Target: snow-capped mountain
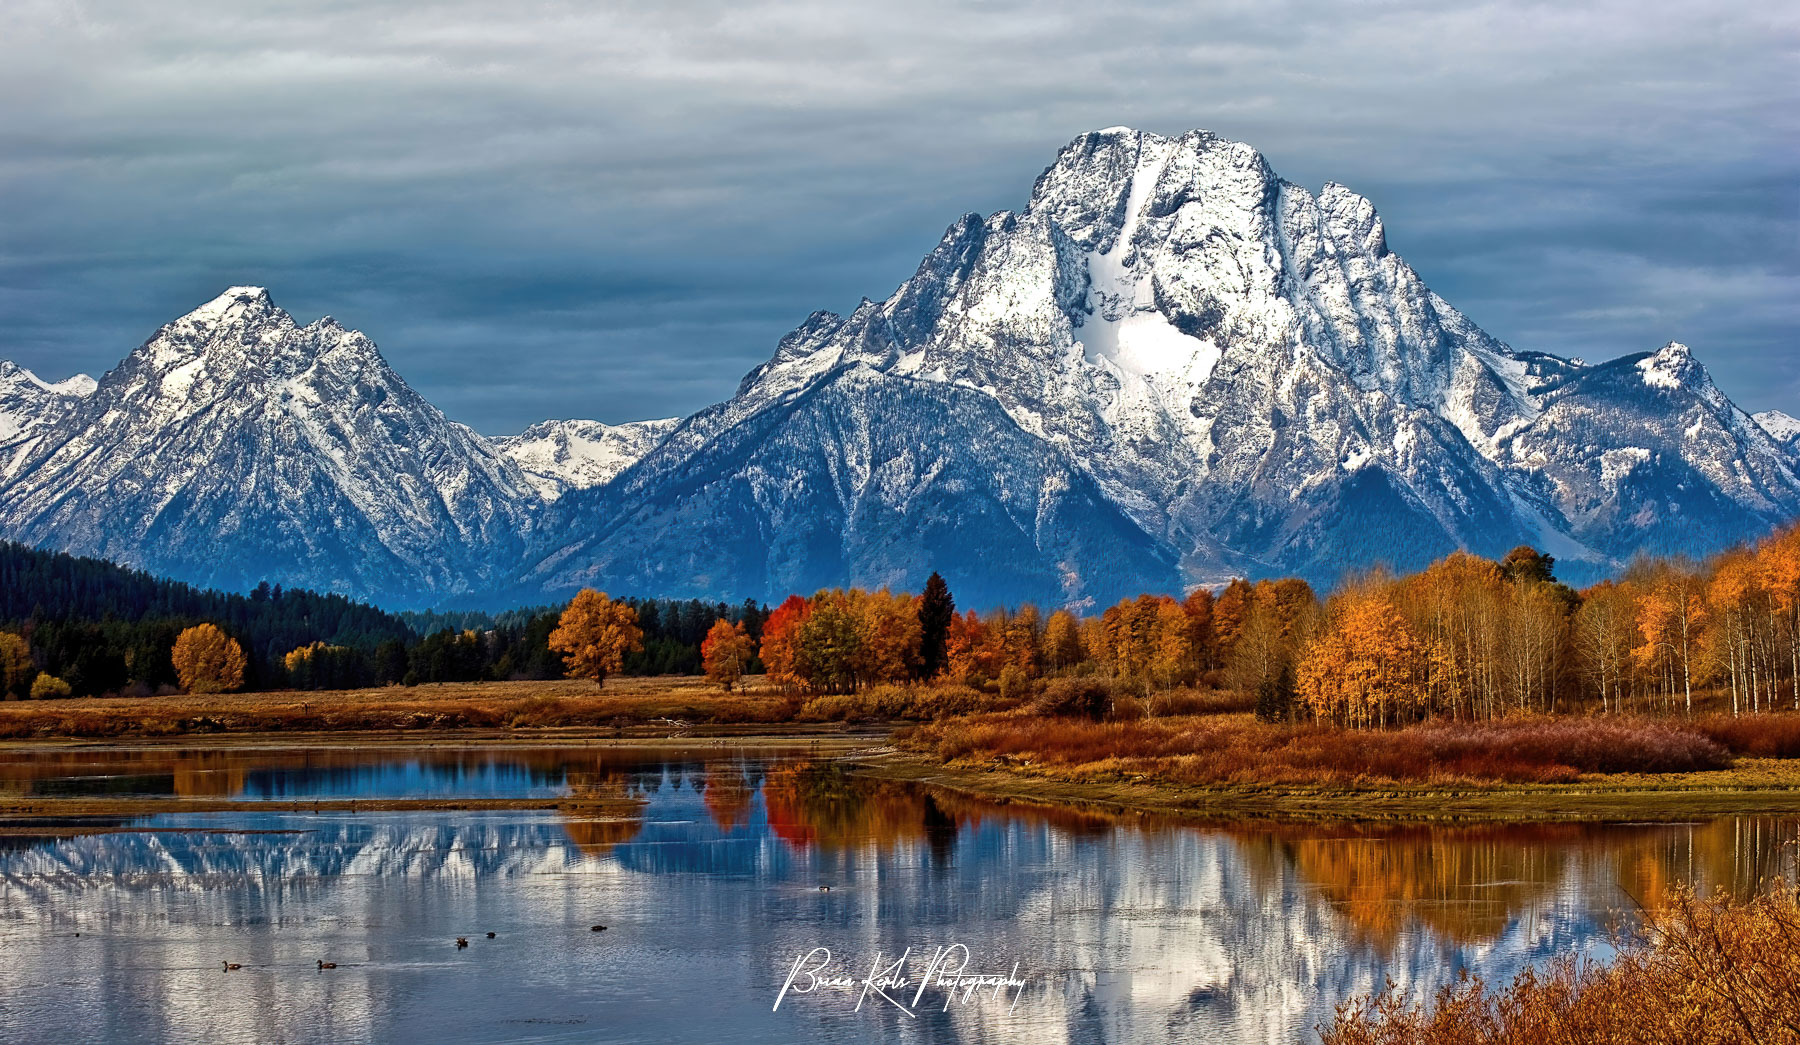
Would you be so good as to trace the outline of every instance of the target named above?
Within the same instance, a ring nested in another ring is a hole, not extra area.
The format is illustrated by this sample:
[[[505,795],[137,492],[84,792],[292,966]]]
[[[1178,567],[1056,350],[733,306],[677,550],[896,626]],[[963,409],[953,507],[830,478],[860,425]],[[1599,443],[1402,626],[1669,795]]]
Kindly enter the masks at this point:
[[[1682,346],[1593,366],[1502,345],[1436,295],[1389,246],[1371,202],[1335,183],[1316,194],[1277,177],[1256,149],[1200,131],[1172,139],[1119,127],[1076,138],[1039,178],[1023,211],[962,217],[894,295],[843,316],[816,312],[745,379],[735,399],[686,421],[614,486],[562,500],[545,532],[547,561],[529,575],[558,591],[575,581],[637,585],[655,560],[657,584],[674,591],[722,584],[719,561],[693,562],[686,546],[657,556],[658,538],[729,487],[749,491],[731,508],[749,555],[797,527],[837,556],[842,579],[917,585],[923,566],[882,557],[892,545],[864,529],[865,505],[884,505],[884,526],[909,525],[911,470],[894,477],[856,441],[816,446],[817,462],[770,464],[712,452],[723,433],[773,417],[807,425],[822,401],[841,409],[845,394],[815,395],[854,371],[863,389],[897,401],[923,402],[932,388],[990,399],[1017,431],[929,429],[915,433],[926,459],[990,470],[1016,491],[992,445],[1028,445],[1061,458],[1181,567],[1181,584],[1217,582],[1231,575],[1296,573],[1322,583],[1377,561],[1408,569],[1459,546],[1494,555],[1525,541],[1550,549],[1574,578],[1601,572],[1642,549],[1706,551],[1800,515],[1796,458],[1723,397]],[[1082,579],[1081,592],[1111,591],[1105,569],[1051,540],[1037,547],[1038,562]],[[833,479],[801,526],[786,495],[823,467]],[[972,522],[945,546],[952,561],[982,547],[981,528]],[[1010,564],[979,583],[996,593],[1013,582]],[[955,493],[933,491],[944,519],[955,520]],[[627,563],[612,549],[640,549]]]
[[[477,433],[448,420],[393,373],[370,340],[327,317],[302,328],[259,287],[235,287],[162,329],[53,420],[0,449],[19,456],[0,490],[0,530],[12,539],[107,558],[195,582],[241,590],[266,579],[403,604],[484,589],[515,568],[536,509],[536,497],[522,473]]]
[[[1800,517],[1800,422],[1774,411],[1751,418],[1728,400],[1684,345],[1594,364],[1508,347],[1452,308],[1393,251],[1371,202],[1334,183],[1315,193],[1278,178],[1255,149],[1198,130],[1174,139],[1118,127],[1076,138],[1038,179],[1023,210],[961,217],[893,295],[843,316],[814,312],[729,399],[678,422],[551,421],[494,441],[447,420],[389,369],[369,340],[326,319],[301,328],[256,288],[236,288],[165,328],[100,381],[47,385],[15,367],[0,372],[0,534],[237,589],[267,577],[397,603],[539,601],[591,584],[621,594],[770,599],[839,583],[915,588],[941,570],[966,606],[1030,600],[1079,604],[1248,576],[1296,574],[1322,584],[1378,562],[1408,570],[1460,546],[1491,556],[1528,542],[1557,555],[1565,579],[1585,581],[1646,552],[1706,553]]]
[[[1752,415],[1755,421],[1780,444],[1791,451],[1800,450],[1800,420],[1778,410],[1767,410]]]
[[[56,420],[79,400],[92,393],[97,385],[94,379],[82,373],[60,382],[52,383],[43,380],[29,370],[10,361],[0,360],[0,443],[14,443],[20,437]],[[8,465],[16,457],[16,453],[7,459]]]
[[[679,596],[721,595],[767,599],[846,584],[916,589],[936,568],[968,604],[1030,598],[1055,604],[1180,587],[1173,554],[1134,525],[1064,453],[1018,427],[993,397],[978,391],[849,365],[829,371],[781,401],[741,412],[738,401],[709,409],[683,423],[656,449],[608,486],[568,494],[551,507],[544,525],[562,544],[523,577],[521,595],[559,594],[587,586]]]
[[[533,425],[518,435],[494,440],[500,451],[515,462],[542,498],[550,502],[572,489],[587,489],[605,484],[657,446],[682,419],[670,418],[610,425],[590,420],[550,420]]]

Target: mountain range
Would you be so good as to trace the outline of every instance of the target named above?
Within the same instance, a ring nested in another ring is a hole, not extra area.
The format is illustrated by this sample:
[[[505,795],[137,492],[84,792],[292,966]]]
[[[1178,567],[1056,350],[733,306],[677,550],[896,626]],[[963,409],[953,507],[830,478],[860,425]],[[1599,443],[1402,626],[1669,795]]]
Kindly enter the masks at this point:
[[[1391,249],[1371,202],[1336,183],[1315,193],[1279,178],[1254,148],[1199,131],[1173,138],[1116,127],[1076,138],[1039,177],[1023,210],[960,217],[896,292],[844,315],[814,312],[725,401],[686,418],[637,422],[547,421],[511,438],[488,439],[448,419],[393,372],[369,339],[326,318],[301,327],[259,288],[236,287],[163,328],[104,377],[51,384],[10,363],[0,364],[0,537],[117,560],[198,583],[241,589],[267,578],[399,605],[543,601],[591,584],[617,593],[769,599],[839,583],[915,588],[939,569],[966,605],[1017,601],[1090,605],[1142,591],[1173,591],[1239,576],[1298,575],[1322,585],[1377,562],[1407,570],[1458,547],[1493,556],[1527,542],[1558,556],[1565,579],[1591,580],[1643,553],[1707,553],[1800,517],[1800,422],[1774,410],[1751,417],[1729,401],[1688,348],[1677,343],[1597,364],[1509,347],[1439,298]]]

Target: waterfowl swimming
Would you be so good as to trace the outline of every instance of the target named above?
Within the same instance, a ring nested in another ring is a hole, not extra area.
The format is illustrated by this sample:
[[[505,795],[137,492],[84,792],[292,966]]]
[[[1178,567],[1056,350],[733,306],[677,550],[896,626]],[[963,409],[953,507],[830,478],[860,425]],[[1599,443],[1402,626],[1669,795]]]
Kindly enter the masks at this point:
[[[221,961],[223,971],[229,971],[241,969],[241,963],[232,963],[225,961]]]
[[[820,892],[830,892],[831,890],[830,886],[826,885],[822,885],[818,887]]]
[[[317,964],[319,969],[335,969],[338,965],[334,962],[326,962],[320,959]]]
[[[492,939],[496,938],[496,932],[490,931],[485,934],[487,939]]]
[[[466,948],[468,945],[468,941],[466,937],[458,937],[456,940],[456,948]]]
[[[595,932],[605,931],[608,928],[604,925],[595,924],[591,927],[590,931]]]

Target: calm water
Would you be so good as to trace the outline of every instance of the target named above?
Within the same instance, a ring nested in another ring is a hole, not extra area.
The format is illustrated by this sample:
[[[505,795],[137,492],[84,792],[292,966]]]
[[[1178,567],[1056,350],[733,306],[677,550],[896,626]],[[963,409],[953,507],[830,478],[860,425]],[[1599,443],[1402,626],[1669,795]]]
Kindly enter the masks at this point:
[[[87,1042],[1286,1042],[1306,1039],[1339,1000],[1386,981],[1425,991],[1466,969],[1491,979],[1572,950],[1606,953],[1607,926],[1678,881],[1745,890],[1772,874],[1793,874],[1793,822],[1738,818],[1697,824],[1452,829],[1159,825],[1017,810],[857,779],[840,766],[794,754],[735,755],[718,748],[689,752],[540,750],[85,753],[0,755],[0,787],[14,794],[242,797],[569,797],[577,811],[167,814],[113,823],[0,824],[0,1042]],[[830,973],[860,978],[912,948],[906,971],[915,981],[939,947],[967,946],[971,971],[1016,973],[1025,985],[951,1001],[935,987],[913,1006],[914,984],[887,992],[906,1007],[828,989],[776,999],[798,958],[822,946],[834,954]]]

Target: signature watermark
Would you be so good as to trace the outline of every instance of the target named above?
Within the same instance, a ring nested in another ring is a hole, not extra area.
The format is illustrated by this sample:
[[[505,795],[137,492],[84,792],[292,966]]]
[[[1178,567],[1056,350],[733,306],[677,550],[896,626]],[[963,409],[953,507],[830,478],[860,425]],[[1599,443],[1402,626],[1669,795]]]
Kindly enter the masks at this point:
[[[952,944],[916,954],[910,947],[895,958],[878,951],[861,977],[847,965],[837,963],[830,949],[822,946],[796,956],[775,1000],[772,1012],[794,997],[828,993],[856,996],[854,1011],[886,1003],[913,1017],[926,1005],[937,1005],[941,996],[943,1011],[957,1005],[992,1002],[1005,1004],[1009,1013],[1015,1009],[1028,981],[1020,976],[1020,963],[1015,961],[1008,972],[974,970],[972,953],[963,944]]]

